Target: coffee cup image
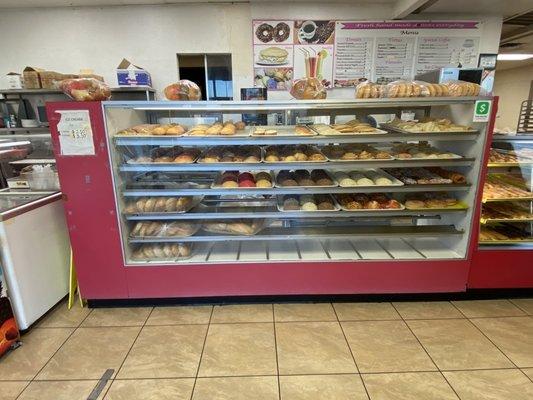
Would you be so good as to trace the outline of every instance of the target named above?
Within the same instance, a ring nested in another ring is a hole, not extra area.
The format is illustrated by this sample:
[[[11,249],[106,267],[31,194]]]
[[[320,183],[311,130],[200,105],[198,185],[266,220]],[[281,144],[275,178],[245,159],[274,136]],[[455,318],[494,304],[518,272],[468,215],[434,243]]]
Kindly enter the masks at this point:
[[[306,21],[304,22],[303,22],[299,30],[298,35],[301,41],[311,40],[314,36],[317,28],[317,25],[312,21]]]

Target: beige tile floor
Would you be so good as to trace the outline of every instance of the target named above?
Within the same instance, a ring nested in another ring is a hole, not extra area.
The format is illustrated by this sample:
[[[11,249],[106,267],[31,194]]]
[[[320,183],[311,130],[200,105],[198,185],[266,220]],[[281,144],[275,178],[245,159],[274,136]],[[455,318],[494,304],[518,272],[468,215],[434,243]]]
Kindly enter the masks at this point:
[[[114,369],[113,377],[99,396],[99,400],[433,400],[533,400],[533,299],[419,302],[270,304],[223,306],[193,306],[90,309],[76,307],[70,311],[61,303],[23,337],[23,346],[0,358],[0,400],[86,400],[106,369]]]

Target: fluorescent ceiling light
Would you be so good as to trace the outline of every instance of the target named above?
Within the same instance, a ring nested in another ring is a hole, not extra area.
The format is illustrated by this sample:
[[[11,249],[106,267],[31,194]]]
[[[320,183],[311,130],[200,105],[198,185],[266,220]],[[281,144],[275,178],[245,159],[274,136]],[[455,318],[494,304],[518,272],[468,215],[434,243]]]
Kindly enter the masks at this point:
[[[504,53],[502,54],[498,54],[497,56],[497,60],[502,61],[517,61],[526,60],[532,58],[533,58],[533,54],[515,53]]]

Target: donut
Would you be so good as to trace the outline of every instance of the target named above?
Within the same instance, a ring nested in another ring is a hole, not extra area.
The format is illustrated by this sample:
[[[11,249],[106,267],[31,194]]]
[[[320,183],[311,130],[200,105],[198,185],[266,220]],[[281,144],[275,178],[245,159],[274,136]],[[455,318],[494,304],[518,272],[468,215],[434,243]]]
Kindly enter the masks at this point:
[[[274,29],[270,24],[264,23],[257,27],[256,32],[255,31],[256,36],[261,42],[266,43],[270,42],[273,38],[273,33]]]
[[[274,28],[273,33],[275,42],[282,42],[288,39],[290,32],[290,28],[286,23],[282,22],[279,22]]]

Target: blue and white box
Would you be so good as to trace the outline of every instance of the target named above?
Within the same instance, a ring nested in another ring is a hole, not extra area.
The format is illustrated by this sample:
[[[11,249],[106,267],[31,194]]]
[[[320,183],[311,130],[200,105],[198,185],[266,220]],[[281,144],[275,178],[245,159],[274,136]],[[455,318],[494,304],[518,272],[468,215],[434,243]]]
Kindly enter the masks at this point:
[[[127,59],[123,59],[117,68],[117,76],[118,86],[146,86],[151,87],[152,83],[150,73],[141,67],[133,64],[129,61]]]

